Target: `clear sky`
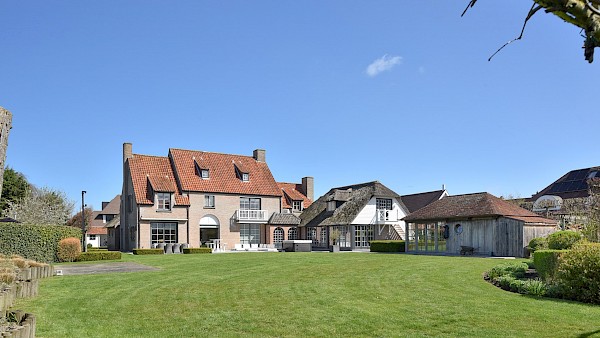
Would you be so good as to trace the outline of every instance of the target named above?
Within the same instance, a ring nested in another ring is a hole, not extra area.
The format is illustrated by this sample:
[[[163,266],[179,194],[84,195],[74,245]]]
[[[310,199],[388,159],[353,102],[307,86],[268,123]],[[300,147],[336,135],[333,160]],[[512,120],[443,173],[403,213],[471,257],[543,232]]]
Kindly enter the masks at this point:
[[[0,105],[13,112],[13,124],[6,163],[26,176],[33,184],[63,190],[80,208],[81,190],[87,190],[86,203],[98,209],[122,190],[122,143],[132,142],[134,153],[167,156],[169,147],[249,155],[257,148],[266,149],[267,161],[277,181],[299,182],[302,176],[314,176],[316,197],[333,187],[378,180],[401,195],[438,189],[444,184],[451,194],[486,191],[496,195],[531,196],[570,170],[600,165],[598,88],[600,50],[595,64],[584,61],[580,30],[540,11],[529,23],[524,39],[508,46],[489,63],[487,58],[507,41],[517,36],[532,2],[520,0],[480,0],[463,18],[459,17],[469,0],[372,1],[326,0],[189,1],[119,0],[88,1],[0,0]]]

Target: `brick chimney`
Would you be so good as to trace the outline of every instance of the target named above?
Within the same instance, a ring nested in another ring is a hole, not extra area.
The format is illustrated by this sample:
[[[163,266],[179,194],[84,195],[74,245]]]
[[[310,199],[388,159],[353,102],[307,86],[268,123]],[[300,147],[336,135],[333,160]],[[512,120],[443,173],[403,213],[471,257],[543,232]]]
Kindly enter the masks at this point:
[[[132,143],[123,143],[123,162],[126,162],[128,158],[133,158],[132,149]]]
[[[314,201],[314,178],[312,177],[303,177],[302,180],[302,185],[303,193],[312,201]]]
[[[266,162],[266,155],[265,150],[261,149],[257,149],[253,151],[253,158],[257,161],[262,162]]]

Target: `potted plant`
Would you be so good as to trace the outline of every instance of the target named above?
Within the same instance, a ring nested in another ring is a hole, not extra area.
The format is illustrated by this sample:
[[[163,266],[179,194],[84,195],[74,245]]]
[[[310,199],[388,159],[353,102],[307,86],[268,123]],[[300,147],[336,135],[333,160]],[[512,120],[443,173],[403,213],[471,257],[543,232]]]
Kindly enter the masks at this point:
[[[341,236],[340,230],[334,229],[331,231],[330,232],[329,237],[332,244],[332,248],[331,251],[334,252],[339,252],[340,250],[339,242],[338,241]]]

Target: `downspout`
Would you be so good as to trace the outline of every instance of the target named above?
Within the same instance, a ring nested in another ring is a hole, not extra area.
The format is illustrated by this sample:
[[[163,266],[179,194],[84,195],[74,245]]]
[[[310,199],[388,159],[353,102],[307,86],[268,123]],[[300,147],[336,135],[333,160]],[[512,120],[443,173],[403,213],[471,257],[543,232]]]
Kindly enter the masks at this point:
[[[188,247],[190,244],[190,206],[189,204],[186,208],[186,214],[187,222],[186,220],[187,228],[187,232],[186,230],[187,238],[186,236]],[[188,204],[190,199],[189,195],[189,191],[187,194],[188,200]]]
[[[140,229],[140,221],[141,215],[140,208],[138,205],[138,212],[137,210],[138,218],[136,224],[137,228],[136,233],[137,231],[137,237],[136,248],[139,248],[140,238],[141,240]]]

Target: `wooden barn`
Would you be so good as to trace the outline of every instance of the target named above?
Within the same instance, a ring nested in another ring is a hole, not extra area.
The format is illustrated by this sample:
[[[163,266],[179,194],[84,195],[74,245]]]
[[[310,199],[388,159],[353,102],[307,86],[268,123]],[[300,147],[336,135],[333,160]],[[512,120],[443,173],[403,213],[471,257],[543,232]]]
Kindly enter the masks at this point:
[[[525,209],[484,192],[464,195],[449,196],[434,202],[423,208],[405,217],[406,251],[415,253],[448,254],[471,254],[491,256],[506,256],[523,257],[527,254],[525,248],[532,238],[545,236],[557,230],[557,221],[547,219]]]

